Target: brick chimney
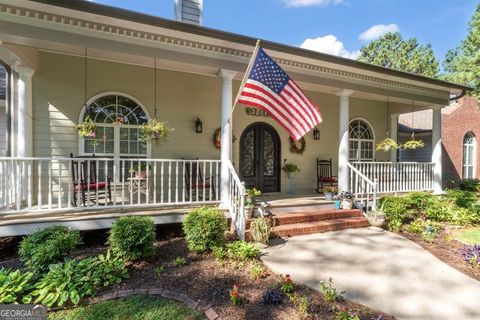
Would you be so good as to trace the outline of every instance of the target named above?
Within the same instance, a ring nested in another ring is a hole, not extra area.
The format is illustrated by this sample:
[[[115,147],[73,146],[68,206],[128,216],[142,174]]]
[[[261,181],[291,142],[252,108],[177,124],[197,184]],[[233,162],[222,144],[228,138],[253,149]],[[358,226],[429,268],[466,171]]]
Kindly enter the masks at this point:
[[[175,20],[183,22],[198,25],[203,25],[203,0],[175,0]]]

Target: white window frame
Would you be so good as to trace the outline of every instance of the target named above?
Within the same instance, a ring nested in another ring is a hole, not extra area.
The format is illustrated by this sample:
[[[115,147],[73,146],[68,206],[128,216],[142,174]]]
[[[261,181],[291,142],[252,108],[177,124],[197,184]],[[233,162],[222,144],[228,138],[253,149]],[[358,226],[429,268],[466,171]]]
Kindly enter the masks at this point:
[[[139,158],[139,154],[128,154],[120,153],[120,128],[138,128],[140,125],[116,124],[106,124],[102,123],[97,125],[107,127],[114,127],[114,150],[113,154],[95,153],[96,156],[101,157],[109,157],[113,156],[114,163],[117,168],[120,168],[120,160],[130,158]],[[97,94],[88,100],[86,104],[82,108],[79,118],[79,123],[83,121],[86,109],[86,107],[96,100],[104,96],[112,95],[119,96],[123,96],[135,102],[138,106],[142,108],[146,115],[148,120],[152,119],[148,111],[140,101],[134,97],[125,93],[121,92],[110,91]],[[79,137],[79,150],[78,154],[81,156],[86,156],[85,149],[85,137]],[[145,155],[145,159],[151,159],[151,142],[147,142],[147,151]],[[114,182],[120,182],[120,173],[117,169],[117,173],[114,178]]]
[[[477,152],[476,139],[475,135],[471,132],[467,132],[464,136],[462,142],[462,178],[476,178],[476,172]],[[472,176],[470,177],[467,174],[467,168],[472,168]],[[472,143],[465,143],[466,137],[472,137]],[[470,155],[471,155],[472,164],[467,164],[465,160],[468,160]]]
[[[370,122],[364,118],[358,117],[354,118],[349,121],[348,139],[349,138],[348,150],[349,156],[349,161],[374,161],[376,155],[375,154],[375,132]],[[350,127],[351,123],[355,121],[360,121],[358,120],[365,122],[369,127],[372,133],[372,139],[351,139],[350,136]],[[352,141],[356,141],[358,142],[357,151],[357,156],[361,156],[362,152],[362,147],[361,149],[362,142],[371,142],[372,144],[372,158],[360,158],[362,157],[352,158],[350,156],[350,142]]]

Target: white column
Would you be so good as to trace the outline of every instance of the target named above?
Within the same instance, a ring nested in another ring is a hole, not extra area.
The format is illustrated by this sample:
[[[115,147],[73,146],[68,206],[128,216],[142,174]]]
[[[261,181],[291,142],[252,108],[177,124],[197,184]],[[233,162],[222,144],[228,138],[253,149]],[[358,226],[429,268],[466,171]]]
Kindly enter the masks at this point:
[[[354,92],[350,90],[342,90],[336,94],[340,97],[339,114],[339,138],[338,161],[338,184],[339,192],[345,191],[349,191],[349,177],[347,164],[349,160],[349,96]]]
[[[442,106],[434,106],[433,108],[432,141],[432,162],[435,163],[434,170],[434,193],[442,193],[442,151],[441,128],[441,110]]]
[[[35,70],[17,63],[13,68],[18,74],[18,77],[16,85],[17,93],[16,109],[17,117],[17,137],[16,150],[11,153],[19,157],[29,157],[33,156],[33,124],[32,120],[33,116],[33,103],[32,80]]]
[[[235,75],[235,72],[223,69],[219,71],[218,75],[222,80],[221,109],[221,176],[220,185],[221,203],[222,207],[227,207],[229,199],[229,176],[227,163],[232,160],[232,121],[231,117],[232,105],[232,80]]]
[[[394,141],[398,143],[398,123],[399,115],[397,114],[391,114],[390,131],[390,136]],[[391,152],[391,162],[397,162],[397,149],[392,149]]]

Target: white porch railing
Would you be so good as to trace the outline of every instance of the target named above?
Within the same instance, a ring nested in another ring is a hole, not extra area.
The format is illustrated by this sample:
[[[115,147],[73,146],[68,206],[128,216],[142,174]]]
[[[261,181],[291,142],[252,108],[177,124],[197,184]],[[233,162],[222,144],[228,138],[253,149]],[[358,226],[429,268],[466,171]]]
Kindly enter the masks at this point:
[[[219,187],[221,162],[217,160],[144,159],[118,159],[93,157],[95,158],[0,158],[0,213],[6,213],[28,211],[50,211],[70,209],[130,207],[140,206],[144,207],[181,204],[206,204],[219,203],[220,199]],[[139,175],[136,171],[145,171]]]
[[[349,182],[350,190],[355,198],[356,202],[361,205],[365,212],[367,212],[371,209],[375,209],[377,200],[377,191],[378,185],[376,180],[372,180],[359,170],[351,163],[347,163],[349,174]]]
[[[390,162],[352,162],[351,165],[364,175],[371,181],[378,181],[377,192],[380,193],[392,193],[418,191],[432,191],[434,188],[434,169],[435,163],[405,162],[398,162],[394,163]]]
[[[229,200],[228,198],[229,205],[229,209],[232,222],[236,229],[237,235],[240,240],[244,240],[245,238],[246,219],[245,212],[245,196],[246,192],[245,185],[239,178],[231,162],[228,162],[229,182]]]

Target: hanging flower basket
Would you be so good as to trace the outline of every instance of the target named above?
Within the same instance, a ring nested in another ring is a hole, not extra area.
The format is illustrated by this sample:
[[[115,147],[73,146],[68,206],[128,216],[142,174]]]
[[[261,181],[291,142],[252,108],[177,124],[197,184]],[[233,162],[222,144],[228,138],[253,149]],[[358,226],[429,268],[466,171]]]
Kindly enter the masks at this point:
[[[139,140],[143,142],[159,141],[167,138],[171,134],[172,129],[168,127],[166,123],[158,121],[154,119],[145,124],[140,127],[140,133]]]
[[[390,138],[386,138],[377,143],[376,146],[376,150],[378,151],[382,151],[387,152],[391,150],[395,150],[400,148],[400,145],[394,140]]]
[[[424,147],[424,142],[421,140],[415,138],[415,134],[413,132],[410,139],[411,140],[409,140],[404,143],[403,143],[401,147],[406,150],[412,150],[422,148]]]
[[[77,131],[78,135],[82,137],[91,138],[95,138],[96,126],[96,125],[93,121],[93,120],[88,117],[82,122],[81,122],[74,127],[75,131]]]

